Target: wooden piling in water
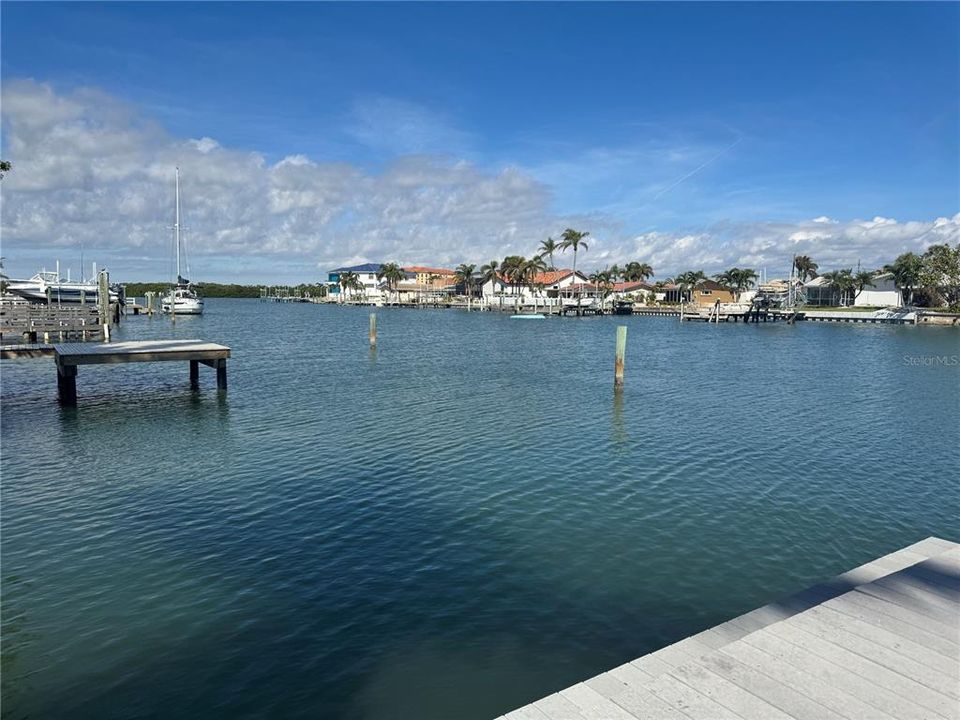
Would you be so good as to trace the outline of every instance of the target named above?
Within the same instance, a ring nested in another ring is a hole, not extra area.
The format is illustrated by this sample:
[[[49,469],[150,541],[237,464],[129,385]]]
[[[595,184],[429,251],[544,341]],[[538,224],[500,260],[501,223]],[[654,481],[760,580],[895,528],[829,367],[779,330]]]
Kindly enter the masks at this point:
[[[371,313],[369,323],[369,340],[371,347],[375,347],[377,343],[377,326],[376,313]]]
[[[624,375],[625,355],[627,327],[622,325],[617,327],[615,362],[615,372],[614,385],[615,389],[622,389],[624,382]]]

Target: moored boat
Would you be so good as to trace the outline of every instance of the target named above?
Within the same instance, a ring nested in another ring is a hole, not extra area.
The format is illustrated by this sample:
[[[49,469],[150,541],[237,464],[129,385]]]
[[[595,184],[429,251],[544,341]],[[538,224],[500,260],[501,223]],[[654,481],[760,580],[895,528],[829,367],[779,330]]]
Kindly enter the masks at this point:
[[[96,302],[98,289],[96,281],[73,281],[61,277],[59,271],[50,271],[42,270],[27,280],[7,279],[3,280],[6,290],[34,303],[43,303],[50,302],[60,304],[79,304],[83,302]],[[110,303],[121,301],[122,292],[120,286],[114,285],[109,289]]]
[[[165,296],[161,298],[161,312],[177,315],[199,315],[203,313],[204,301],[190,281],[181,276],[181,237],[179,168],[176,168],[175,193],[175,210],[174,241],[176,257],[176,265],[177,279],[176,283]]]

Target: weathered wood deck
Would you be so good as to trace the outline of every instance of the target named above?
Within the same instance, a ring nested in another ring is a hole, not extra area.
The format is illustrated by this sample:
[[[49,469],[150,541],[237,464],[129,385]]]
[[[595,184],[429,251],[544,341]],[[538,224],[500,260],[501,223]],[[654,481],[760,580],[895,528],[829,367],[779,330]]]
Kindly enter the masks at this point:
[[[936,538],[929,538],[779,601],[758,609],[542,699],[503,716],[509,720],[560,720],[653,718],[675,720],[769,720],[795,718],[815,720],[906,719],[948,720],[960,718],[960,545]]]
[[[218,390],[227,390],[226,362],[230,355],[230,347],[193,339],[182,340],[126,341],[100,344],[80,343],[55,344],[53,348],[58,380],[58,397],[63,405],[76,405],[76,378],[78,365],[168,361],[190,361],[190,385],[197,386],[199,382],[199,363],[216,369]]]

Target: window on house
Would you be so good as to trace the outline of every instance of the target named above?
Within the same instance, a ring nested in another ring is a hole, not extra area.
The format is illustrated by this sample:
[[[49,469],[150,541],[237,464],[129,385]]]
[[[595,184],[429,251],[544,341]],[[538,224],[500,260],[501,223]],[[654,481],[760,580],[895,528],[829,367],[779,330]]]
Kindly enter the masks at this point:
[[[701,294],[704,295],[708,295],[712,294],[712,291],[710,290],[701,290]]]

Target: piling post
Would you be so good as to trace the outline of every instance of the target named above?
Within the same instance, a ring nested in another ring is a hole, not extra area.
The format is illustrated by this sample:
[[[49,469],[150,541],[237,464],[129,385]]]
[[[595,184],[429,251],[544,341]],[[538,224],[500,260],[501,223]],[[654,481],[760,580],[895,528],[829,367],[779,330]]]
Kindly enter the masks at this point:
[[[109,324],[110,320],[109,311],[109,277],[106,270],[101,270],[97,276],[97,295],[98,321],[103,329],[104,340],[109,342]]]
[[[622,325],[617,327],[615,361],[615,370],[614,385],[615,389],[622,389],[624,384],[624,373],[627,327]]]
[[[58,392],[58,398],[61,405],[68,406],[77,406],[76,384],[77,365],[63,365],[57,362]]]
[[[369,321],[369,340],[371,347],[375,347],[377,343],[377,326],[376,313],[371,313]]]
[[[189,375],[190,381],[190,387],[195,389],[199,387],[199,361],[195,360],[191,360],[190,363]]]
[[[216,362],[216,369],[217,387],[219,391],[227,391],[227,363],[226,359],[218,359]]]

